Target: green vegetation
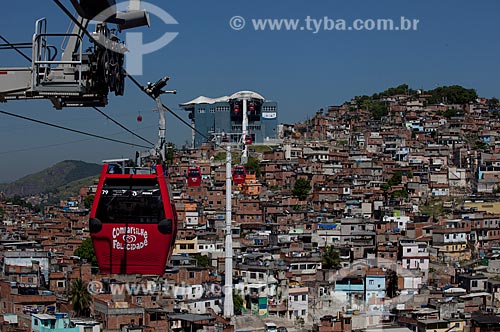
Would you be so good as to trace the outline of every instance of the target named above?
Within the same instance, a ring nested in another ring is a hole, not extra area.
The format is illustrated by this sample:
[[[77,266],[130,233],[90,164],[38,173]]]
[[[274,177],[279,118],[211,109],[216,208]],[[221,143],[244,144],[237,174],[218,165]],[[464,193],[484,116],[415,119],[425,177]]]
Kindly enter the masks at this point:
[[[330,269],[335,268],[339,266],[341,261],[340,258],[340,254],[339,250],[330,245],[330,246],[326,247],[324,254],[323,252],[322,261],[322,267],[325,269]]]
[[[371,113],[372,117],[376,120],[380,120],[384,116],[388,115],[388,108],[385,102],[380,101],[368,96],[357,96],[354,98],[358,108],[367,110]]]
[[[440,199],[431,198],[425,205],[421,205],[419,208],[421,214],[426,215],[433,216],[437,216],[442,215],[444,210],[443,205],[443,201]]]
[[[81,245],[75,250],[74,255],[86,260],[94,266],[98,265],[97,264],[97,261],[94,249],[91,238],[89,237],[81,243]]]
[[[379,99],[383,97],[386,97],[396,95],[407,95],[416,96],[418,93],[418,91],[409,88],[408,84],[402,84],[398,86],[390,88],[378,94],[373,94],[371,98],[374,99]]]
[[[373,94],[372,96],[363,95],[354,97],[356,105],[353,110],[360,109],[369,110],[374,120],[379,120],[388,114],[388,107],[382,98],[397,95],[407,95],[415,98],[420,95],[420,91],[409,88],[408,84],[402,84],[396,87],[392,87],[382,92]],[[426,102],[429,104],[438,104],[443,102],[449,104],[458,104],[462,105],[474,101],[479,97],[474,89],[467,89],[458,85],[438,87],[432,90],[421,92],[427,96]],[[445,112],[437,113],[449,118],[459,115],[459,111],[452,109]],[[494,109],[500,106],[500,103],[497,98],[491,98],[489,101],[490,108]]]
[[[492,97],[492,98],[488,100],[488,105],[490,109],[498,109],[498,108],[500,105],[500,101],[496,97]]]
[[[257,178],[259,178],[261,174],[260,162],[259,161],[257,158],[250,156],[249,155],[247,163],[245,165],[246,172],[255,173]]]
[[[173,143],[170,142],[166,144],[165,151],[165,161],[166,165],[172,165],[175,154],[177,151],[177,149],[174,143]]]
[[[393,298],[397,295],[398,287],[398,277],[396,272],[392,270],[391,270],[386,274],[387,278],[387,296],[391,298]]]
[[[232,152],[231,156],[232,160],[231,159],[232,165],[235,165],[240,164],[241,158],[241,157],[239,153]],[[214,156],[214,161],[217,162],[225,162],[226,160],[226,152],[221,152]]]
[[[437,104],[443,102],[449,104],[466,104],[470,102],[474,101],[479,97],[474,89],[467,89],[461,86],[457,85],[449,86],[438,87],[435,89],[427,91],[424,93],[432,96],[426,100],[430,104]]]
[[[90,209],[92,206],[95,196],[94,195],[90,195],[86,197],[85,196],[84,202],[84,206],[86,209]]]
[[[235,312],[240,311],[242,311],[244,308],[244,300],[239,289],[235,289],[233,293],[233,303]]]
[[[79,317],[88,317],[90,314],[90,310],[91,298],[89,293],[87,289],[87,285],[83,282],[81,278],[73,280],[69,294],[70,299],[72,307],[78,318]]]
[[[487,150],[489,148],[488,144],[483,141],[479,140],[476,140],[474,144],[473,150]]]
[[[268,189],[272,191],[276,191],[279,190],[279,185],[275,184],[277,185],[273,185],[269,186],[269,187]]]
[[[400,171],[396,171],[388,182],[382,185],[381,184],[381,189],[385,191],[387,191],[392,187],[398,185],[400,185],[402,182],[402,174]]]
[[[307,198],[308,194],[312,187],[311,186],[310,181],[303,178],[300,178],[296,180],[292,193],[294,196],[298,197],[299,200],[304,200]]]
[[[340,139],[336,141],[336,146],[347,146],[348,144],[348,140],[344,139]]]
[[[87,183],[92,184],[94,179],[98,176],[101,170],[102,165],[88,163],[81,161],[68,160],[58,163],[51,167],[34,174],[26,176],[9,184],[0,185],[0,191],[4,192],[6,196],[13,196],[18,195],[29,196],[39,194],[56,193],[57,196],[65,199],[78,193],[79,189],[84,186],[82,183]],[[77,182],[83,181],[84,178],[88,182]]]
[[[408,192],[405,190],[398,190],[391,193],[392,198],[408,198]]]
[[[273,149],[270,147],[266,145],[252,145],[251,148],[252,149],[256,152],[260,153],[272,151]]]
[[[210,266],[210,260],[208,256],[199,254],[193,254],[195,255],[191,256],[197,260],[197,266],[203,267],[207,267]]]

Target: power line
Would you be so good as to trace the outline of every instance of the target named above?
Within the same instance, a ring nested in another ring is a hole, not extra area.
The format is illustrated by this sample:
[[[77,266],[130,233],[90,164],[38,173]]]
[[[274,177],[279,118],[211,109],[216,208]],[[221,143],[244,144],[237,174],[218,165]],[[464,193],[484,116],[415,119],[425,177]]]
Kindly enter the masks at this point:
[[[0,113],[33,122],[46,125],[52,127],[80,134],[97,138],[114,142],[133,146],[145,148],[151,148],[151,147],[119,140],[110,138],[95,134],[89,133],[74,129],[61,126],[47,122],[31,118],[0,110]]]
[[[14,153],[31,151],[54,147],[67,145],[72,144],[79,143],[92,140],[92,138],[86,138],[88,139],[83,139],[58,143],[49,144],[40,146],[25,148],[16,149],[7,151],[0,151],[0,155],[10,154]],[[124,133],[121,131],[119,132],[115,132],[109,135],[114,135]],[[156,126],[152,125],[154,126],[148,126],[140,128],[142,129],[151,128]]]
[[[25,54],[19,50],[17,46],[11,43],[1,35],[0,34],[0,39],[1,39],[9,46],[13,49],[19,54],[23,57],[29,62],[31,63],[32,62],[31,58],[30,58]]]
[[[82,30],[84,34],[88,36],[93,42],[98,43],[96,39],[92,35],[92,34],[88,32],[87,28],[81,24],[63,4],[58,0],[53,0],[73,22]],[[163,107],[171,114],[189,128],[197,133],[202,137],[208,141],[211,140],[205,134],[198,130],[174,112],[168,107],[165,104],[161,103],[162,108]],[[135,78],[124,70],[125,75],[143,92],[147,95],[154,100],[156,99],[149,93],[146,90]],[[219,146],[226,151],[226,148],[220,144],[214,143]]]
[[[102,111],[96,107],[93,106],[92,108],[104,116],[109,120],[111,121],[134,136],[154,146],[155,144],[146,139],[130,130],[121,124],[110,117]]]
[[[189,128],[197,133],[208,141],[209,141],[210,138],[187,122],[187,121],[183,119],[177,114],[164,104],[162,102],[161,105],[164,108],[171,114]],[[125,75],[143,92],[148,96],[154,100],[155,100],[155,98],[149,94],[146,90],[135,78],[125,71]],[[214,143],[220,147],[224,150],[226,150],[226,148],[220,144]]]

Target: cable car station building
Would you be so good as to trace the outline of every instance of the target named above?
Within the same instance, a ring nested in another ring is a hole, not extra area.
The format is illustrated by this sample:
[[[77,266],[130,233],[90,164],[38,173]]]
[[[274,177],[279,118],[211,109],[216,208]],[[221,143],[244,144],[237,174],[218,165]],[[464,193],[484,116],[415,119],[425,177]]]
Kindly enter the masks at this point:
[[[185,111],[189,112],[189,117],[193,126],[197,130],[192,132],[192,147],[195,148],[200,146],[208,140],[205,137],[214,137],[214,135],[223,133],[229,135],[230,142],[236,142],[240,140],[243,130],[243,115],[244,101],[246,101],[246,106],[248,123],[247,128],[248,134],[252,136],[252,141],[257,144],[262,143],[269,139],[276,139],[278,135],[277,129],[278,123],[278,111],[277,102],[267,100],[258,93],[251,91],[241,91],[229,96],[225,96],[217,98],[212,98],[201,96],[180,105]]]

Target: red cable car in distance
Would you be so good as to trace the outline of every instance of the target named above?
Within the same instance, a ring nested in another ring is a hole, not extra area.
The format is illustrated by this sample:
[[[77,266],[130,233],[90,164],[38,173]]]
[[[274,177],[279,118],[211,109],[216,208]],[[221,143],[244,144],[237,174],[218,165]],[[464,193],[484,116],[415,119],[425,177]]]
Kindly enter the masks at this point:
[[[234,166],[232,173],[232,177],[233,183],[237,185],[245,183],[246,177],[246,172],[245,167],[241,165],[236,165],[238,166]]]
[[[201,185],[201,181],[202,177],[201,175],[201,171],[199,167],[189,167],[188,170],[187,175],[188,187],[197,187]]]
[[[114,164],[104,164],[102,170],[90,215],[89,229],[101,274],[142,274],[163,275],[173,249],[177,231],[177,216],[174,204],[171,200],[163,167],[159,165],[146,168],[127,168]]]
[[[244,138],[244,141],[246,145],[252,145],[253,142],[252,137],[250,134],[246,134]]]

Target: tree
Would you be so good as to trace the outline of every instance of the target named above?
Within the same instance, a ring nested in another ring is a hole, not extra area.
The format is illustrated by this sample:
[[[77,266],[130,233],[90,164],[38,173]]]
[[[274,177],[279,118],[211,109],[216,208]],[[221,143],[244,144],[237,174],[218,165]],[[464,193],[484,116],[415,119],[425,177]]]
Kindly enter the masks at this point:
[[[174,143],[168,142],[165,147],[165,161],[167,165],[171,165],[173,164],[173,160],[177,151],[177,149]]]
[[[87,289],[87,285],[83,282],[81,278],[73,280],[69,294],[73,310],[77,316],[82,317],[88,317],[90,313],[90,306],[91,298],[89,293]]]
[[[492,97],[492,98],[488,100],[488,105],[490,108],[491,109],[495,109],[499,106],[500,102],[496,97]]]
[[[387,274],[387,293],[388,297],[392,298],[396,296],[397,295],[398,287],[398,277],[396,272],[392,270],[389,270]]]
[[[196,254],[192,256],[197,260],[197,266],[204,267],[208,267],[210,264],[210,260],[208,256],[199,254]]]
[[[233,293],[233,300],[234,312],[240,312],[243,310],[244,306],[244,300],[242,296],[241,297],[241,293],[239,290],[235,289],[235,290]]]
[[[86,260],[94,266],[97,265],[97,261],[94,249],[91,238],[89,237],[81,243],[81,245],[75,250],[74,255]]]
[[[92,206],[95,196],[94,195],[90,195],[86,197],[85,196],[84,202],[84,206],[86,209],[90,209]]]
[[[248,159],[247,163],[245,164],[245,168],[247,172],[251,172],[255,173],[257,178],[259,178],[261,174],[261,170],[259,160],[256,158],[252,156],[249,156]]]
[[[382,184],[380,188],[385,192],[389,190],[392,187],[398,185],[402,183],[402,174],[400,171],[396,171],[391,178],[387,183]]]
[[[322,267],[326,269],[331,269],[336,267],[339,266],[341,261],[340,256],[339,250],[330,245],[330,246],[326,247],[324,254],[323,252],[322,261]]]
[[[310,181],[307,180],[303,178],[299,178],[295,183],[292,193],[293,195],[298,197],[299,200],[304,200],[307,198],[308,194],[312,187],[311,186]]]
[[[435,104],[443,102],[449,104],[466,104],[474,101],[479,97],[474,89],[467,89],[461,86],[457,85],[452,86],[444,86],[425,92],[425,94],[430,94],[431,96],[427,101],[431,104]]]

